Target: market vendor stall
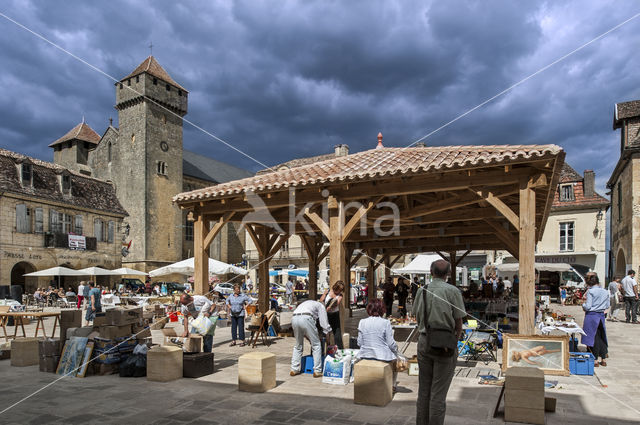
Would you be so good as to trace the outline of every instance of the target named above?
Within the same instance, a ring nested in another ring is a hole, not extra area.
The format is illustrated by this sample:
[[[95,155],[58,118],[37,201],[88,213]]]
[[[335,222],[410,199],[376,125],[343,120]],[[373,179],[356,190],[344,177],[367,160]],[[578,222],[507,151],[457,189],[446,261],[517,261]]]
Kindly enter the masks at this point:
[[[43,319],[49,317],[55,317],[51,338],[55,335],[56,330],[60,316],[60,312],[0,312],[0,325],[3,329],[5,340],[9,340],[9,338],[17,339],[18,327],[19,325],[21,329],[24,337],[26,337],[26,332],[24,326],[24,318],[29,317],[36,318],[37,324],[34,337],[37,337],[40,329],[42,329],[43,336],[47,338]],[[14,323],[15,327],[13,336],[8,336],[6,328],[7,322],[10,317],[14,317]]]

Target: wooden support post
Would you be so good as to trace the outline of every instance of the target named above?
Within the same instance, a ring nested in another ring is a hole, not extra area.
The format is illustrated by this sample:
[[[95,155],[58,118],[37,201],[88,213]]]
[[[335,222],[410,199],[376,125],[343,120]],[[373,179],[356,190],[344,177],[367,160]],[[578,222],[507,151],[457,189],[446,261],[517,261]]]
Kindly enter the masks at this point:
[[[256,225],[253,227],[247,224],[246,229],[253,241],[258,252],[258,272],[257,276],[258,302],[258,307],[259,311],[264,313],[269,310],[270,300],[269,275],[269,263],[270,259],[269,252],[269,235],[266,226]]]
[[[308,300],[317,300],[318,296],[317,279],[318,263],[317,265],[316,259],[311,259],[310,257],[309,262],[309,272],[308,277],[309,285],[308,290],[309,296]]]
[[[345,290],[343,299],[346,299],[345,307],[348,311],[349,317],[352,317],[352,311],[350,302],[352,293],[351,282],[351,276],[352,256],[354,251],[353,244],[345,244],[344,271],[344,275],[342,279],[345,285]]]
[[[318,292],[317,289],[317,277],[318,265],[326,253],[320,259],[320,250],[323,244],[322,239],[314,236],[304,235],[300,236],[308,256],[309,264],[309,273],[308,277],[309,283],[309,300],[316,300]]]
[[[208,233],[209,233],[207,223],[203,214],[198,213],[194,213],[195,222],[194,223],[194,293],[198,295],[203,295],[208,293],[209,276],[208,261],[208,247],[204,243]]]
[[[390,255],[386,253],[383,257],[384,271],[384,280],[385,284],[386,282],[391,276],[391,262]]]
[[[535,201],[535,192],[532,186],[527,182],[523,182],[520,187],[519,204],[519,321],[519,334],[528,335],[533,335],[535,332],[535,263],[535,214],[536,210]]]
[[[375,271],[376,267],[375,256],[376,254],[371,250],[367,250],[367,282],[368,288],[367,286],[368,295],[367,293],[368,301],[370,302],[376,299],[377,291],[377,285],[375,281]]]
[[[344,220],[343,203],[332,196],[328,197],[329,221],[330,265],[330,286],[338,280],[343,280],[346,274],[345,247],[342,238],[342,233]],[[340,317],[341,329],[344,329],[344,323],[345,307],[349,302],[346,296],[343,296],[343,302],[340,307]]]
[[[449,260],[451,267],[451,275],[450,273],[451,284],[456,287],[456,278],[457,280],[456,272],[457,264],[458,264],[456,251],[451,251],[453,252],[449,252]]]

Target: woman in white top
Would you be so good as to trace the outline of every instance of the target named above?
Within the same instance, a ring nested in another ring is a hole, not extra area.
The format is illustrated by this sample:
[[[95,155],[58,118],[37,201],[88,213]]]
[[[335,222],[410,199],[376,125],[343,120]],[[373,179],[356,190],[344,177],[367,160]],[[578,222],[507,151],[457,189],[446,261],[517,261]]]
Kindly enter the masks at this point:
[[[339,280],[333,284],[330,291],[326,289],[319,301],[324,304],[326,308],[329,325],[330,325],[334,336],[335,343],[339,349],[343,349],[342,335],[340,327],[340,304],[343,298],[344,285],[343,281]]]
[[[398,352],[398,347],[394,337],[390,321],[387,319],[383,318],[386,309],[383,300],[376,299],[367,305],[366,309],[369,317],[360,321],[358,327],[358,344],[360,348],[356,358],[390,362],[393,370],[393,385],[395,391],[397,375],[395,364]]]

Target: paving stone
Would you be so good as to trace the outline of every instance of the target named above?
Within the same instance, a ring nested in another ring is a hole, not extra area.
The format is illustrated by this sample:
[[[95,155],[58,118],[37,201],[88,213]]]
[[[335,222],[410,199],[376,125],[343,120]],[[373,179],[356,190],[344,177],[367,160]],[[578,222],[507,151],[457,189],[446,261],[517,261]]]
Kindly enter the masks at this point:
[[[53,423],[59,420],[64,419],[62,417],[49,414],[44,414],[36,417],[29,422],[30,424],[34,424],[35,425]]]
[[[323,421],[327,420],[331,418],[335,415],[335,412],[327,411],[323,410],[309,409],[300,413],[297,417],[298,418],[309,420],[314,420]]]
[[[296,414],[295,412],[292,412],[280,410],[273,410],[260,417],[261,420],[270,421],[280,422],[284,422],[288,420],[293,418]]]

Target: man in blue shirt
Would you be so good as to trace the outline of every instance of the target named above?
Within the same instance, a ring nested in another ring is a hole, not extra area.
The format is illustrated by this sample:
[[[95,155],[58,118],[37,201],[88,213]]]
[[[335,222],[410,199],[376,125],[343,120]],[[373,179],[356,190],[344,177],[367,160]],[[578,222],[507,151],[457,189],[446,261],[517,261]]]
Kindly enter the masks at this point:
[[[87,322],[87,327],[95,319],[96,313],[101,312],[101,293],[100,289],[96,286],[95,282],[90,281],[88,285],[89,289],[87,296],[87,308],[85,318]]]

